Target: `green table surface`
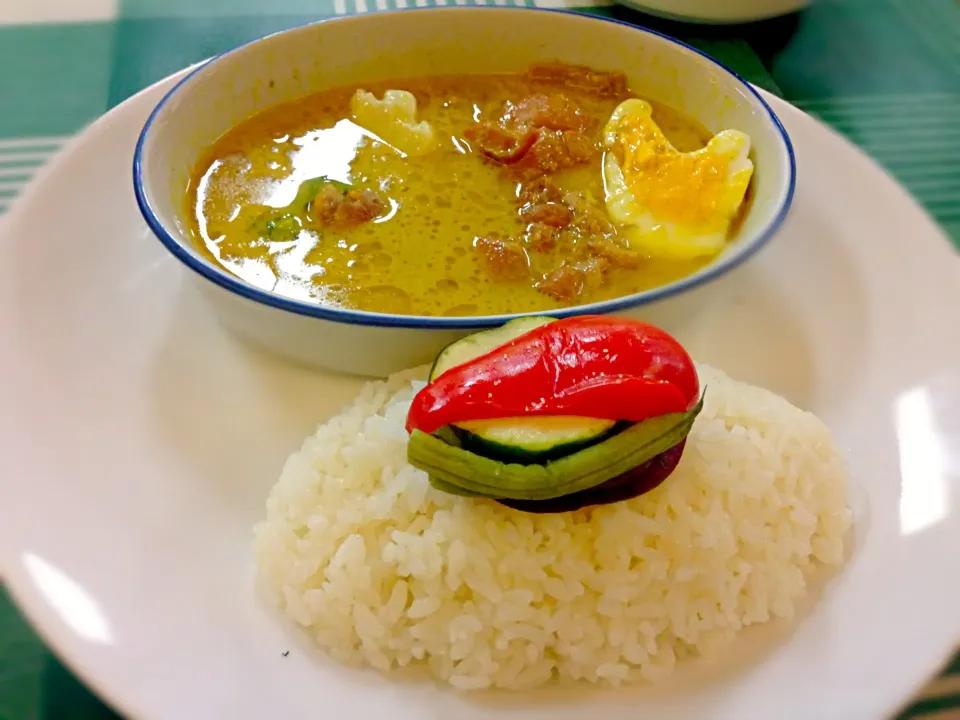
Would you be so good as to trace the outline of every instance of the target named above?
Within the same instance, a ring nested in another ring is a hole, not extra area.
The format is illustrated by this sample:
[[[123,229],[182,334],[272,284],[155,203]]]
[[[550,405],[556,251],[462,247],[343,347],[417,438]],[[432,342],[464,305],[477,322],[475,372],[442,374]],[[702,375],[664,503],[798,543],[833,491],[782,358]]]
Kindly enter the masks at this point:
[[[824,120],[876,158],[916,196],[960,248],[960,7],[955,0],[817,0],[802,14],[750,25],[715,28],[667,22],[595,0],[588,9],[571,0],[571,8],[649,26],[688,41],[760,85]],[[0,0],[0,215],[67,138],[141,88],[185,66],[265,33],[325,17],[375,9],[446,4],[444,0],[161,0]],[[118,717],[95,697],[46,648],[0,588],[0,720],[101,720]],[[960,720],[960,656],[923,690],[900,718]],[[533,5],[536,0],[504,0],[510,4]],[[486,4],[488,0],[462,0],[460,4]]]

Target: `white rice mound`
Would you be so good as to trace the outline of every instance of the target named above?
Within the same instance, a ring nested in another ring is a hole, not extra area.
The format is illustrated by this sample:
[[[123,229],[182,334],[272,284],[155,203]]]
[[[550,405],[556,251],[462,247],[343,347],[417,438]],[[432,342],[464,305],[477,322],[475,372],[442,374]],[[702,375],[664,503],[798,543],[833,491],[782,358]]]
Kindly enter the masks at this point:
[[[841,565],[851,516],[846,504],[847,470],[823,422],[770,392],[731,380],[721,372],[699,364],[700,384],[707,387],[705,407],[692,428],[680,466],[658,489],[629,501],[559,514],[530,514],[508,509],[492,501],[461,498],[431,489],[425,474],[406,463],[405,415],[424,374],[413,370],[366,386],[350,407],[320,427],[287,462],[267,502],[267,518],[255,527],[255,555],[261,583],[288,617],[300,625],[337,661],[383,670],[425,662],[433,676],[461,690],[534,687],[555,678],[611,685],[665,679],[682,657],[715,653],[748,625],[791,616],[810,572],[819,564]]]

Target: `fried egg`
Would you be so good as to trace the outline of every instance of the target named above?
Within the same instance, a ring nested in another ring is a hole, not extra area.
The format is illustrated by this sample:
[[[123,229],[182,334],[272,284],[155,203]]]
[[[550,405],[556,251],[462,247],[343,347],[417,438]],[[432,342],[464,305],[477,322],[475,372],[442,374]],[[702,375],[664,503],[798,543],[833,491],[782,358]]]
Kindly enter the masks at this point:
[[[417,102],[415,96],[406,90],[386,90],[381,100],[366,90],[357,90],[352,97],[350,105],[353,121],[405,155],[422,155],[433,149],[436,145],[435,133],[431,125],[425,121],[417,121]]]
[[[634,249],[653,257],[677,260],[691,260],[716,254],[723,248],[731,225],[743,202],[754,168],[749,156],[751,144],[749,136],[737,130],[725,130],[717,134],[700,150],[683,154],[674,148],[653,119],[651,104],[639,99],[623,101],[614,111],[604,129],[604,149],[603,174],[608,214]]]

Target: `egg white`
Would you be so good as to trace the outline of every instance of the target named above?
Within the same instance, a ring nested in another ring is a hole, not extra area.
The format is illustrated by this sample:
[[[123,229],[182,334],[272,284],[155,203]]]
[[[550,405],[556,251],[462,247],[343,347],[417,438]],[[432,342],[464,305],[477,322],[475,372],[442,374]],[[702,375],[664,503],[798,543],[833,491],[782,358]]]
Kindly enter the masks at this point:
[[[603,174],[606,207],[611,220],[618,225],[622,235],[633,249],[652,257],[675,260],[691,260],[717,254],[725,245],[730,227],[743,202],[754,168],[749,156],[751,145],[749,136],[737,130],[724,130],[713,137],[704,148],[693,152],[722,157],[725,163],[726,175],[716,205],[715,229],[707,232],[702,228],[659,218],[635,196],[628,186],[623,169],[614,151],[619,139],[622,122],[632,117],[643,117],[643,122],[660,132],[652,118],[652,105],[640,99],[630,99],[620,104],[612,114],[604,130],[604,147]],[[670,153],[679,153],[667,142]]]

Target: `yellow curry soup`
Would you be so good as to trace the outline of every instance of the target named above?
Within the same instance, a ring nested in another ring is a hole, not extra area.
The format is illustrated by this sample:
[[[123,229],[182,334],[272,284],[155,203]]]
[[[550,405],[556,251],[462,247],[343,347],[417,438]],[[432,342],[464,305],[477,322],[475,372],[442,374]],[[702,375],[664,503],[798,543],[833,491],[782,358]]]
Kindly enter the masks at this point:
[[[434,76],[335,89],[303,97],[250,118],[218,139],[197,165],[186,195],[195,243],[217,264],[258,288],[296,299],[337,307],[410,315],[467,316],[550,310],[624,296],[673,282],[700,269],[712,256],[658,257],[638,250],[606,210],[604,160],[615,151],[604,147],[603,129],[619,106],[633,97],[621,75],[550,65],[523,74]],[[673,148],[682,154],[702,149],[712,136],[705,128],[672,108],[650,102],[653,122]]]

